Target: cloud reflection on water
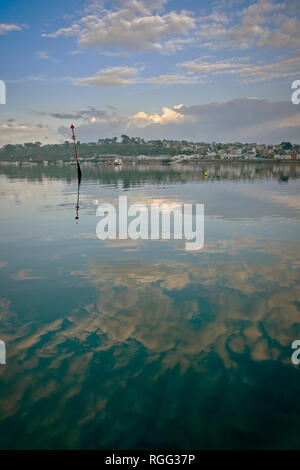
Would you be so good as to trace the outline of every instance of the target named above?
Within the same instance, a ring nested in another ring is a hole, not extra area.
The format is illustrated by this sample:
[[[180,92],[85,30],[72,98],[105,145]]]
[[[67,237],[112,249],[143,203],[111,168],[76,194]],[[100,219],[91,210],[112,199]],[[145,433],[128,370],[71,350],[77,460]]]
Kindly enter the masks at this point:
[[[235,382],[254,380],[253,375],[236,378],[234,370],[239,370],[243,360],[253,364],[271,360],[278,367],[294,368],[290,362],[290,346],[292,341],[300,335],[300,298],[299,271],[300,259],[296,255],[300,250],[299,242],[286,243],[261,239],[250,243],[251,249],[256,255],[249,258],[244,250],[249,246],[249,239],[225,243],[221,249],[220,244],[208,247],[200,263],[164,260],[140,264],[92,264],[89,269],[68,273],[75,279],[79,278],[92,286],[98,293],[98,300],[49,323],[37,322],[24,323],[11,310],[9,300],[1,299],[1,337],[8,342],[8,368],[0,370],[3,392],[0,408],[2,422],[43,406],[52,408],[37,426],[47,429],[60,424],[60,440],[65,426],[61,422],[73,400],[83,399],[82,410],[72,410],[77,427],[63,439],[66,446],[80,445],[85,426],[94,422],[104,423],[106,418],[115,419],[111,405],[115,394],[123,390],[127,396],[131,387],[139,386],[145,381],[144,372],[148,370],[146,394],[151,401],[151,391],[164,377],[174,373],[183,380],[193,370],[210,381],[210,361],[216,361],[218,373],[215,377],[217,387],[219,373],[226,370]],[[111,420],[110,440],[120,433]],[[233,259],[229,262],[215,256],[226,252]],[[53,400],[56,395],[58,400],[54,405]],[[21,379],[16,382],[17,374]]]

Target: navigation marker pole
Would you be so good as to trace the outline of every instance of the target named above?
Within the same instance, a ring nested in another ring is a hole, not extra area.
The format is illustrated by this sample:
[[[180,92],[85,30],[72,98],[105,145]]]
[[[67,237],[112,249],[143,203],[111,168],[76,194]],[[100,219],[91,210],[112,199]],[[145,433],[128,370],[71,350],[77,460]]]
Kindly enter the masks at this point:
[[[75,219],[78,220],[79,218],[79,203],[80,189],[81,175],[82,177],[81,169],[79,164],[78,153],[77,154],[76,140],[74,132],[74,127],[73,123],[70,127],[72,130],[72,137],[74,144],[75,153],[76,157],[77,168],[78,182],[77,192],[76,209],[76,214]]]
[[[81,180],[81,175],[82,175],[79,163],[78,155],[77,150],[76,144],[76,140],[74,132],[74,126],[73,123],[70,127],[72,131],[72,137],[74,144],[75,153],[76,157],[77,169],[78,177],[79,185]]]

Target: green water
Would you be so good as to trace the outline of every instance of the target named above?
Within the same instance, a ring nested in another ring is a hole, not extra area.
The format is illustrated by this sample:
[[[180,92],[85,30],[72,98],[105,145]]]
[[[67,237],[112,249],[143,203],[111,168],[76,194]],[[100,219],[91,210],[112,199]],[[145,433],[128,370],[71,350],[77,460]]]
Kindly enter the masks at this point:
[[[300,414],[300,367],[291,363],[291,343],[300,336],[300,165],[282,164],[228,164],[166,167],[157,165],[114,167],[82,166],[83,178],[80,189],[79,218],[76,224],[77,183],[74,167],[42,166],[30,167],[0,166],[0,208],[1,220],[0,243],[0,338],[6,342],[7,365],[0,365],[0,449],[233,449],[248,448],[281,449],[300,448],[299,430]],[[97,205],[104,202],[117,203],[118,195],[128,195],[128,202],[189,202],[205,204],[205,243],[202,251],[186,252],[183,240],[159,241],[100,241],[95,234]]]

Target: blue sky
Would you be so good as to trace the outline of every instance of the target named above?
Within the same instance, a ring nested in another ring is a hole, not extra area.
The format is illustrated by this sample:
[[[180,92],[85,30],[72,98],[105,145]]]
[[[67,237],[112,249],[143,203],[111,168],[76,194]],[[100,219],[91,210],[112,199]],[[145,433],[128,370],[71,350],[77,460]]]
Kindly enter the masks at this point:
[[[197,140],[279,142],[284,139],[299,142],[300,108],[291,103],[291,83],[300,78],[300,6],[298,0],[217,0],[213,1],[185,0],[122,0],[110,2],[100,0],[38,1],[9,0],[0,2],[0,37],[1,59],[0,79],[5,81],[7,86],[7,104],[0,106],[0,145],[40,140],[44,143],[60,142],[68,139],[70,122],[74,122],[78,136],[83,142],[124,133],[149,138],[172,138]]]

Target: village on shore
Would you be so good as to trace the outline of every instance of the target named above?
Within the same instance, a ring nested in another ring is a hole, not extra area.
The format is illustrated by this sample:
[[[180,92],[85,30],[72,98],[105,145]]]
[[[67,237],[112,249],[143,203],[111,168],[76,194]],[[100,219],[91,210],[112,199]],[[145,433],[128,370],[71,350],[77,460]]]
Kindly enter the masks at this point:
[[[300,145],[289,142],[283,142],[278,144],[236,143],[216,143],[194,142],[171,140],[152,140],[146,141],[139,137],[130,137],[122,134],[120,141],[116,137],[112,138],[100,139],[96,142],[86,143],[77,142],[81,162],[92,163],[105,163],[117,160],[121,162],[125,160],[137,162],[153,161],[160,161],[166,164],[181,163],[193,161],[300,161]],[[71,141],[66,141],[61,144],[43,145],[39,142],[19,144],[8,144],[0,148],[0,164],[12,163],[29,164],[42,163],[46,165],[51,163],[64,164],[71,164],[74,160],[74,149]]]

